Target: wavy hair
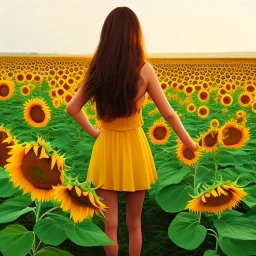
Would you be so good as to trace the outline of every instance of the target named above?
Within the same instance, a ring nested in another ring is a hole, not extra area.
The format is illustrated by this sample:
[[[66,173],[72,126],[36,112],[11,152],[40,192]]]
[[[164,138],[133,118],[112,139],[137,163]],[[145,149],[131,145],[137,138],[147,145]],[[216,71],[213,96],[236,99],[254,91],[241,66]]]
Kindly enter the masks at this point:
[[[105,20],[101,31],[100,40],[86,73],[83,86],[89,98],[96,101],[97,117],[105,121],[119,117],[126,117],[135,114],[138,110],[136,105],[135,98],[138,92],[138,82],[143,80],[140,74],[140,69],[146,60],[146,56],[144,43],[144,39],[139,21],[135,13],[129,7],[118,7],[111,11]]]

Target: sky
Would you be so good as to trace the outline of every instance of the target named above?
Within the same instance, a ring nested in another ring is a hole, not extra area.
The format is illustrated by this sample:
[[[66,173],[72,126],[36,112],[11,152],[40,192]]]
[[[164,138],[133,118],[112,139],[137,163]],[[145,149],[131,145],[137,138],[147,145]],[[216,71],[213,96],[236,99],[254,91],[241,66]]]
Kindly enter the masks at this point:
[[[0,46],[0,52],[28,52],[74,54],[93,54],[99,41],[101,29],[105,19],[111,10],[119,6],[126,6],[132,9],[139,18],[145,39],[147,53],[165,53],[244,52],[256,52],[256,21],[255,17],[256,9],[256,0],[125,0],[9,0],[0,0],[1,33]]]

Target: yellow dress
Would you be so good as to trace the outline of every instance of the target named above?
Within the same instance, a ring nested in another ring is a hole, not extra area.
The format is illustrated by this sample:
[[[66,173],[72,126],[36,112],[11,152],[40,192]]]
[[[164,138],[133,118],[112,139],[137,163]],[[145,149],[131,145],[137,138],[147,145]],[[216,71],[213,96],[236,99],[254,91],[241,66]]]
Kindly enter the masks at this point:
[[[99,135],[94,144],[90,161],[86,180],[92,179],[92,184],[96,187],[100,186],[103,189],[118,191],[133,191],[150,189],[151,185],[157,180],[157,174],[151,150],[146,136],[141,126],[143,125],[142,110],[140,107],[140,111],[133,116],[118,118],[111,122],[105,122],[101,119],[101,130]]]

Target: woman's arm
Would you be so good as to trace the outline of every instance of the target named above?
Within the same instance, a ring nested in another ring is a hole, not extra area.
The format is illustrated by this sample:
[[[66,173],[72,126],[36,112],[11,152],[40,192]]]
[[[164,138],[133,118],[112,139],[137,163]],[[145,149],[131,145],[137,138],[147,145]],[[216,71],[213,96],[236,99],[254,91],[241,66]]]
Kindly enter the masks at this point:
[[[100,131],[95,129],[89,121],[82,111],[82,107],[90,100],[87,96],[83,87],[81,87],[76,93],[68,104],[66,108],[66,112],[85,130],[88,134],[95,138],[97,138],[100,132]]]
[[[192,152],[196,150],[196,145],[183,126],[178,116],[171,106],[170,105],[163,92],[159,83],[158,79],[152,66],[148,63],[143,66],[147,66],[144,69],[145,75],[147,78],[148,83],[147,87],[147,91],[159,110],[163,117],[169,124],[181,140]]]

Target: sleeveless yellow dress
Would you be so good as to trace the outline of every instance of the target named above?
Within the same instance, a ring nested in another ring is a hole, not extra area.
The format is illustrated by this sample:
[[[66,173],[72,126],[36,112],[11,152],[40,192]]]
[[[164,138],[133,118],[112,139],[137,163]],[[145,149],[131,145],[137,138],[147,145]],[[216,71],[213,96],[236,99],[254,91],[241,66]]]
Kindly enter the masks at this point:
[[[129,191],[133,192],[139,190],[143,190],[150,189],[151,184],[155,183],[158,178],[151,150],[146,136],[142,128],[143,122],[142,113],[142,109],[140,106],[140,111],[133,116],[117,118],[111,122],[105,122],[100,119],[101,127],[100,134],[96,140],[93,148],[87,174],[86,181],[91,179],[94,187],[100,186],[103,189],[118,191]]]

